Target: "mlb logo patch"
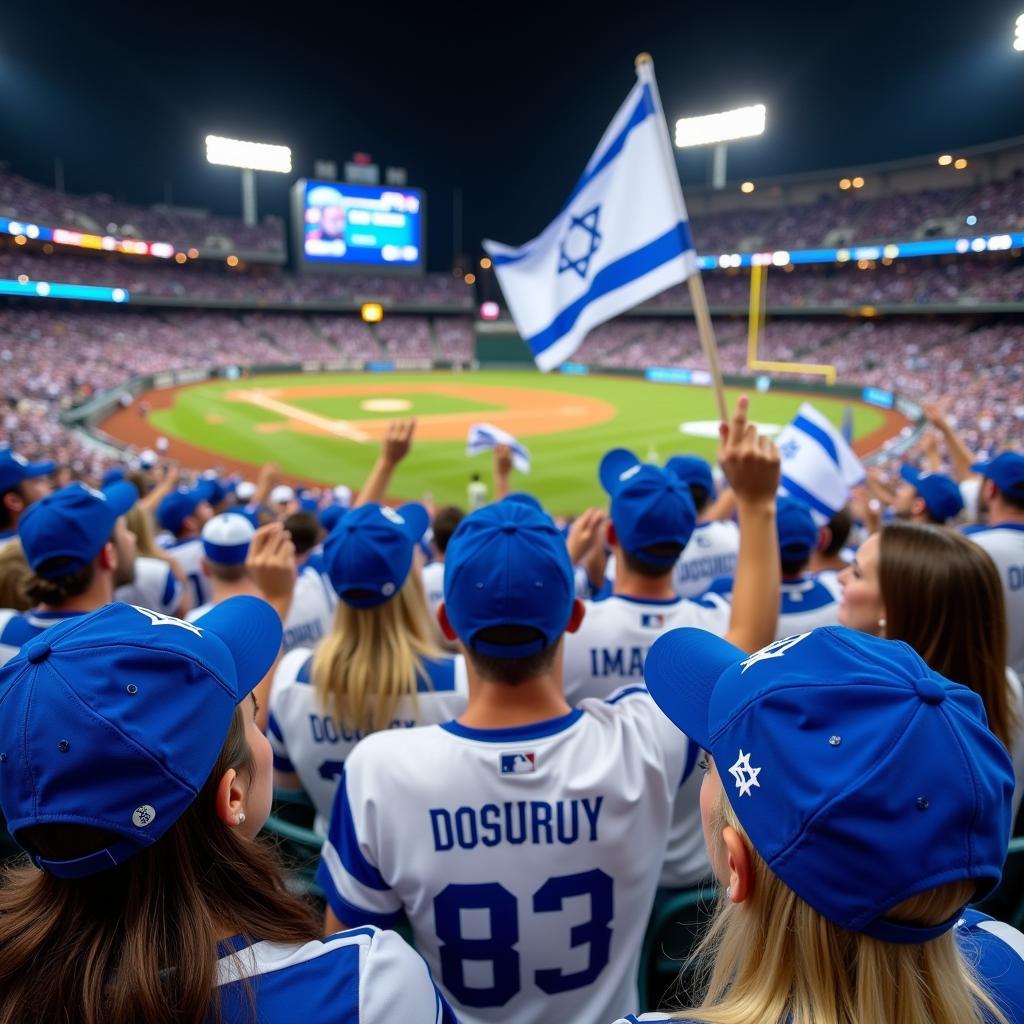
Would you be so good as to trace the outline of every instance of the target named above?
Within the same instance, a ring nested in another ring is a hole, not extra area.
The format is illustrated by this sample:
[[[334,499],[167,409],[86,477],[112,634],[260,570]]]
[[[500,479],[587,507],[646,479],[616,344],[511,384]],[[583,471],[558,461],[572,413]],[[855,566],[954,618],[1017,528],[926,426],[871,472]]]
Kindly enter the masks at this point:
[[[509,774],[522,774],[534,772],[536,756],[534,752],[526,753],[509,753],[500,755],[500,770],[502,775]]]
[[[657,629],[663,628],[665,621],[665,616],[661,613],[646,613],[642,615],[641,623],[644,628]]]

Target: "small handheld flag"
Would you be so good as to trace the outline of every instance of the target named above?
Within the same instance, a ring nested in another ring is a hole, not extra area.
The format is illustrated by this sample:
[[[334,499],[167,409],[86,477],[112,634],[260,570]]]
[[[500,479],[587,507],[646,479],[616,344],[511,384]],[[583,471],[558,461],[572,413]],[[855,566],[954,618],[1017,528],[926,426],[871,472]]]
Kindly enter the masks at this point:
[[[514,469],[524,473],[529,473],[531,464],[529,451],[512,435],[500,428],[491,424],[477,423],[470,427],[467,439],[467,456],[474,456],[504,444],[511,450]]]
[[[697,258],[649,57],[637,64],[638,79],[609,126],[564,207],[543,233],[518,249],[485,239],[483,245],[490,257],[513,318],[541,370],[552,370],[572,355],[591,329],[695,274]]]

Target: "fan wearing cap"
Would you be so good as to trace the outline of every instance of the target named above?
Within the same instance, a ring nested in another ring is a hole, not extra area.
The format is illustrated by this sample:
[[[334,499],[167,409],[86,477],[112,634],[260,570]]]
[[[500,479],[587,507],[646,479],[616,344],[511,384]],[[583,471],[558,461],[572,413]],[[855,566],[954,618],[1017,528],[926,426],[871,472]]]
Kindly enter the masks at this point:
[[[782,574],[780,611],[775,635],[778,639],[821,626],[836,624],[841,587],[835,574],[817,576],[806,571],[819,539],[819,531],[808,508],[790,497],[782,496],[777,499],[776,521]],[[728,601],[732,600],[733,580],[730,576],[714,580],[708,589]]]
[[[950,477],[940,472],[920,472],[911,465],[903,465],[900,471],[902,483],[896,491],[893,512],[896,517],[920,522],[944,525],[955,519],[963,510],[964,504],[959,485]]]
[[[1024,1020],[1024,935],[966,907],[997,885],[1007,850],[1013,773],[1007,753],[986,726],[984,710],[976,693],[933,672],[907,645],[831,626],[777,641],[752,656],[700,630],[674,629],[656,642],[647,660],[646,681],[655,700],[674,723],[709,752],[700,804],[708,854],[723,891],[701,954],[711,962],[709,985],[700,1005],[671,1018],[655,1013],[639,1019],[727,1023],[793,1021],[857,1024],[898,1021],[914,1024],[989,1024]]]
[[[190,603],[193,608],[201,606],[210,600],[212,592],[210,581],[202,569],[203,550],[200,535],[203,525],[214,515],[209,500],[211,489],[205,481],[200,481],[193,489],[173,491],[162,499],[156,509],[156,521],[167,536],[167,543],[161,542],[162,546],[178,563],[187,577],[191,588]]]
[[[422,505],[408,504],[394,509],[371,502],[345,514],[324,544],[324,565],[338,602],[328,634],[314,647],[299,646],[284,656],[273,680],[268,731],[274,751],[277,785],[282,788],[304,789],[317,808],[316,829],[325,833],[334,795],[347,758],[361,738],[379,730],[407,731],[416,726],[450,720],[466,706],[467,683],[464,659],[443,656],[428,614],[420,576],[414,565],[414,548],[430,524]]]
[[[469,706],[455,721],[412,731],[379,733],[361,741],[346,763],[318,876],[329,902],[328,930],[338,922],[395,921],[403,910],[412,924],[415,941],[463,1021],[486,1022],[601,1021],[634,1007],[639,951],[662,865],[679,780],[692,775],[698,752],[659,714],[642,685],[629,686],[603,700],[586,699],[574,710],[566,699],[562,674],[563,639],[579,628],[588,609],[576,596],[572,562],[560,530],[529,496],[515,495],[467,515],[447,544],[441,625],[466,655],[470,686]],[[768,495],[773,494],[778,463],[738,417],[726,430],[724,462],[766,467]],[[766,514],[773,533],[774,501]]]
[[[979,503],[987,516],[987,526],[969,527],[964,531],[972,541],[985,549],[993,560],[1000,574],[1006,602],[1008,625],[1008,662],[1019,674],[1024,675],[1024,454],[1007,451],[986,462],[976,463],[971,468],[983,477]]]
[[[304,1024],[437,1024],[453,1020],[420,958],[396,935],[367,928],[322,939],[310,904],[289,892],[276,857],[257,836],[270,811],[272,790],[271,748],[255,723],[253,690],[271,667],[281,644],[278,613],[259,599],[236,596],[193,624],[124,604],[113,604],[55,627],[33,641],[0,671],[0,808],[15,839],[32,860],[9,863],[0,886],[0,1020],[120,1024],[199,1024],[216,1019],[228,1024],[292,1024],[299,1012]]]
[[[114,599],[115,588],[134,579],[135,539],[125,524],[125,514],[135,503],[138,495],[133,485],[122,481],[101,492],[77,482],[47,495],[29,507],[19,522],[18,536],[32,575],[25,588],[34,608],[21,614],[10,609],[0,610],[0,665],[12,658],[24,644],[59,621],[96,609]]]
[[[14,538],[20,518],[28,507],[51,492],[51,486],[47,479],[55,470],[55,463],[50,461],[33,463],[7,448],[0,450],[0,542]]]
[[[137,556],[135,562],[135,577],[132,583],[120,585],[115,591],[115,599],[130,604],[135,604],[182,618],[190,608],[187,581],[183,571],[174,558],[155,543],[153,517],[143,500],[139,500],[125,515],[127,528],[136,538]],[[134,473],[129,481],[137,483]]]
[[[432,520],[430,548],[433,558],[422,570],[422,578],[431,615],[436,617],[437,609],[443,600],[445,564],[445,552],[455,530],[465,516],[465,512],[458,506],[451,505],[438,508]]]

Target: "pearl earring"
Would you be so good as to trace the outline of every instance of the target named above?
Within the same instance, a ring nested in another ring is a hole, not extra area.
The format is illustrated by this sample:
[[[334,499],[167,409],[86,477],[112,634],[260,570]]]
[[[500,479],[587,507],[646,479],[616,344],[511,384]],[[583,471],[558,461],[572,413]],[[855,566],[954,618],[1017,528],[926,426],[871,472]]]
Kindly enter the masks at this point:
[[[879,629],[884,630],[886,625],[886,619],[883,617],[878,620]]]
[[[725,894],[727,900],[730,901],[732,900],[732,891],[731,887],[727,887]]]
[[[240,825],[244,823],[246,819],[244,812],[240,812],[236,817],[236,824]]]

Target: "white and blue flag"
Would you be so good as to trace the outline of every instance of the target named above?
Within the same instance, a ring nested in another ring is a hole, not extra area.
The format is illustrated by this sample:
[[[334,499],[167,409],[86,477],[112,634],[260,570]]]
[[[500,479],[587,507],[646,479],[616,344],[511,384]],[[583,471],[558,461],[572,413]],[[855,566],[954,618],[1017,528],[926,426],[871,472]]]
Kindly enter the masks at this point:
[[[640,64],[637,82],[605,133],[563,209],[541,235],[517,249],[488,240],[484,242],[515,323],[541,370],[552,370],[572,355],[591,329],[680,282],[697,270],[697,259],[689,229],[687,215],[651,65]]]
[[[467,456],[474,456],[493,449],[499,445],[505,445],[510,449],[514,468],[522,473],[530,473],[531,459],[528,449],[511,434],[492,424],[486,423],[471,424],[467,438]]]
[[[826,525],[847,503],[851,489],[864,481],[866,475],[862,464],[839,430],[808,402],[800,406],[795,419],[781,431],[776,440],[781,458],[781,476],[780,491],[809,507],[818,526]]]

